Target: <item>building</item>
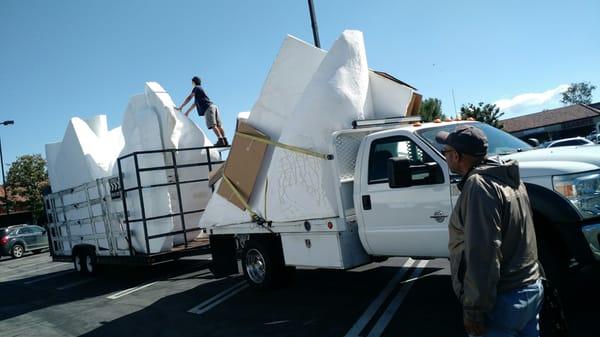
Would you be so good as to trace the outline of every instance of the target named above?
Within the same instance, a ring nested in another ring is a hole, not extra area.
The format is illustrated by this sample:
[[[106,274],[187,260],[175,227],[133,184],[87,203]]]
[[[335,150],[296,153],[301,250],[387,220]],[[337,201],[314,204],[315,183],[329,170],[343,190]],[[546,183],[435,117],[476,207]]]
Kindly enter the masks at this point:
[[[522,139],[535,138],[542,142],[546,141],[579,136],[584,137],[588,135],[596,128],[596,124],[600,122],[600,102],[587,105],[583,104],[578,104],[540,112],[503,120],[503,129],[517,137]]]

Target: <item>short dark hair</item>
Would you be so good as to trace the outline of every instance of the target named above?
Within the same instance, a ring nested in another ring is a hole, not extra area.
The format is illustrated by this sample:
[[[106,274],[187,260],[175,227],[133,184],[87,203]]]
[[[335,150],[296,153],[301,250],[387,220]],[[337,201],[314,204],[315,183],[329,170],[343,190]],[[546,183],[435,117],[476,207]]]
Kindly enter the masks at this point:
[[[197,76],[195,76],[192,78],[192,82],[196,85],[201,85],[201,79]]]

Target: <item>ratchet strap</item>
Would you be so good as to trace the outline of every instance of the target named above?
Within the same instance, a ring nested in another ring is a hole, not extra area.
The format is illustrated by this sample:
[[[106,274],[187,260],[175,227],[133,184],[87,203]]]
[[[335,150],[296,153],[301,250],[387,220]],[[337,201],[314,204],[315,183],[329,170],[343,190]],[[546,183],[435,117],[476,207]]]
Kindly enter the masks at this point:
[[[291,151],[315,157],[326,160],[333,160],[334,156],[331,154],[324,154],[298,147],[278,142],[262,137],[241,132],[236,132],[236,136],[238,136],[260,142],[275,146],[281,148]]]
[[[272,233],[274,232],[270,229],[272,222],[267,220],[256,213],[251,208],[239,191],[235,186],[229,179],[227,176],[223,175],[223,180],[227,185],[233,192],[236,197],[243,205],[247,211],[251,216],[252,220],[265,229]]]

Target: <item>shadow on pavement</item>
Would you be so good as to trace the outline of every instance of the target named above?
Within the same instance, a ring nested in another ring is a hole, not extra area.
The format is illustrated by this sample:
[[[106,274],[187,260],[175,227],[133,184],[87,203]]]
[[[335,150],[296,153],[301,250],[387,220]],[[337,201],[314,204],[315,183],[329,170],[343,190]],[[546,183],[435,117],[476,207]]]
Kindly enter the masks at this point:
[[[95,285],[81,289],[75,288],[68,291],[61,291],[54,288],[50,289],[41,286],[43,282],[27,285],[28,282],[43,278],[48,278],[48,282],[56,282],[66,277],[70,283],[86,279],[73,272],[59,271],[0,283],[0,293],[2,297],[0,304],[0,321],[48,307],[94,297],[106,295],[126,289],[149,281],[175,277],[208,268],[208,262],[200,260],[180,260],[152,267],[142,267],[132,268],[111,266],[103,268],[94,278],[90,284]]]
[[[344,336],[398,270],[397,267],[380,266],[366,271],[304,270],[297,271],[294,282],[287,287],[268,291],[259,291],[251,288],[245,289],[201,315],[187,313],[190,309],[212,297],[216,292],[207,293],[207,287],[202,285],[184,292],[162,298],[144,309],[110,322],[104,322],[103,326],[84,335],[91,336],[125,335],[132,336],[270,336]],[[225,286],[226,281],[233,285],[243,278],[236,278],[232,280],[225,279],[210,283],[211,288]],[[430,324],[430,318],[423,318],[410,324]],[[433,268],[426,268],[423,273],[433,273],[439,269]],[[450,282],[446,279],[441,278],[437,282]]]

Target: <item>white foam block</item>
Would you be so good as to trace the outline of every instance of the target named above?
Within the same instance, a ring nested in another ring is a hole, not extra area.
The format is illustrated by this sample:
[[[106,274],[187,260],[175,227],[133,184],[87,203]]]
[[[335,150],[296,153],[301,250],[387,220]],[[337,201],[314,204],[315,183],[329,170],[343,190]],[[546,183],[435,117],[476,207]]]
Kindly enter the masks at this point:
[[[409,87],[384,77],[372,71],[369,73],[370,93],[373,102],[374,118],[384,118],[405,116],[413,94],[414,90]]]
[[[364,119],[369,112],[365,110],[368,94],[369,74],[362,33],[358,31],[345,31],[329,51],[311,80],[282,131],[280,142],[312,150],[321,153],[328,153],[330,149],[331,135],[334,131],[350,127],[353,120]],[[306,218],[316,218],[336,216],[338,212],[333,172],[328,161],[277,148],[274,152],[268,175],[269,182],[268,203],[270,219],[276,221],[291,221]]]
[[[108,176],[112,170],[111,166],[114,162],[114,153],[119,152],[122,145],[122,137],[119,130],[110,133],[107,131],[106,116],[97,116],[87,121],[76,117],[71,119],[67,127],[65,134],[58,150],[56,144],[50,151],[54,151],[56,155],[47,155],[49,171],[53,172],[50,178],[50,182],[54,191],[62,190],[80,185],[99,178]]]
[[[157,112],[161,129],[163,146],[167,149],[176,149],[205,147],[213,145],[197,125],[189,118],[174,109],[175,105],[167,92],[157,82],[147,82],[145,90],[146,103]],[[212,193],[206,181],[181,185],[178,193],[176,186],[169,186],[169,195],[174,213],[180,212],[179,205],[179,194],[181,192],[182,208],[184,212],[204,209],[207,205]],[[221,159],[217,150],[208,151],[202,150],[175,151],[175,160],[178,165],[193,164],[201,162],[208,162],[207,157],[210,156],[212,163]],[[187,168],[178,169],[178,181],[188,181],[208,178],[209,166],[195,166]],[[198,228],[201,212],[184,215],[185,229]],[[180,216],[173,218],[175,231],[183,230],[183,222]],[[187,233],[187,240],[192,240],[200,235],[200,230]],[[173,157],[169,152],[165,157],[165,162],[168,166],[173,164]],[[180,244],[184,242],[183,235],[174,236],[174,244]]]
[[[120,156],[138,151],[153,150],[161,150],[163,145],[157,113],[146,103],[146,96],[143,94],[132,97],[124,114],[122,128],[125,144]],[[134,192],[127,192],[127,203],[130,220],[141,219],[143,215],[147,217],[161,216],[170,213],[172,209],[167,186],[142,190],[145,214],[143,214],[139,194]],[[135,251],[153,253],[172,249],[173,237],[156,238],[150,241],[150,251],[148,251],[144,239],[145,235],[142,221],[130,224],[132,235],[132,243]],[[134,158],[130,157],[121,161],[123,176],[122,185],[126,188],[138,186]],[[165,218],[146,223],[148,235],[153,235],[171,232],[173,228],[173,218]],[[168,183],[166,171],[161,170],[140,173],[140,185],[144,186]],[[138,158],[138,168],[165,166],[164,154],[160,153],[140,154]]]
[[[287,36],[282,45],[278,54],[264,83],[259,97],[248,116],[245,112],[237,117],[246,119],[249,124],[265,133],[273,140],[279,139],[283,126],[288,123],[296,105],[326,54],[324,51],[291,36]],[[241,223],[251,221],[248,213],[241,210],[216,193],[214,193],[200,221],[202,227],[224,224]],[[264,200],[267,169],[270,164],[273,153],[273,148],[269,147],[266,152],[263,161],[262,169],[256,181],[254,191],[250,201],[251,208],[261,213],[264,208]]]

